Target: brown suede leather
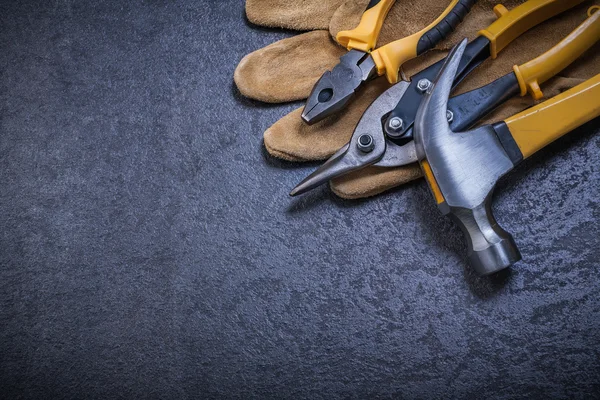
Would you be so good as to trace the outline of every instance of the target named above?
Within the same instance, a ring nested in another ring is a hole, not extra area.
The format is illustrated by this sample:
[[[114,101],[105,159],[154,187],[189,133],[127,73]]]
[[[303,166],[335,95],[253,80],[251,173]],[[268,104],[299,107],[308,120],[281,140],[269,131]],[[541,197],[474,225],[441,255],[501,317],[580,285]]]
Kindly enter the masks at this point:
[[[265,102],[276,103],[300,100],[308,97],[315,83],[323,72],[334,67],[339,61],[339,57],[346,53],[344,49],[331,39],[328,30],[317,30],[292,37],[271,44],[247,55],[241,60],[234,73],[234,80],[239,90],[244,96]]]
[[[364,111],[389,85],[385,78],[381,77],[374,80],[345,110],[313,125],[306,125],[301,118],[302,107],[295,110],[278,121],[264,133],[264,144],[271,155],[291,161],[309,161],[320,160],[328,158],[340,148],[348,142],[350,136],[338,134],[341,132],[352,133]]]
[[[246,14],[249,21],[255,24],[263,26],[301,30],[321,30],[328,29],[329,23],[332,16],[344,0],[304,0],[300,1],[286,0],[246,0]]]
[[[265,101],[276,102],[301,99],[307,97],[314,83],[324,71],[334,66],[345,50],[335,44],[324,31],[317,31],[282,40],[246,56],[236,70],[235,81],[243,95]],[[367,107],[388,85],[384,78],[368,84],[345,111],[312,126],[305,125],[300,118],[301,109],[296,110],[277,122],[264,133],[264,140],[267,151],[276,157],[294,161],[326,159],[349,140],[356,124]],[[587,9],[596,2],[587,1],[582,4],[538,26],[517,39],[501,52],[497,60],[487,60],[460,85],[456,94],[482,86],[511,71],[513,65],[524,63],[551,48],[585,19]],[[415,165],[393,169],[370,167],[331,181],[331,188],[338,196],[346,198],[358,198],[372,196],[422,176],[419,169]],[[378,46],[406,36],[423,28],[438,16],[446,6],[446,2],[430,0],[397,0],[384,24]],[[492,10],[497,1],[480,0],[456,31],[435,50],[405,64],[402,71],[408,77],[445,56],[446,50],[463,37],[474,38],[479,30],[496,20]],[[542,86],[546,99],[553,96],[600,72],[600,46],[596,45],[572,65]],[[333,14],[329,27],[332,35],[343,29],[351,29],[357,24],[369,0],[346,0]],[[482,123],[501,120],[534,104],[530,96],[514,98],[488,116]],[[502,3],[510,10],[524,0],[508,0]]]
[[[421,167],[416,163],[405,166],[396,168],[385,168],[370,166],[351,174],[345,175],[330,181],[330,188],[337,196],[348,199],[354,199],[370,197],[422,177]]]

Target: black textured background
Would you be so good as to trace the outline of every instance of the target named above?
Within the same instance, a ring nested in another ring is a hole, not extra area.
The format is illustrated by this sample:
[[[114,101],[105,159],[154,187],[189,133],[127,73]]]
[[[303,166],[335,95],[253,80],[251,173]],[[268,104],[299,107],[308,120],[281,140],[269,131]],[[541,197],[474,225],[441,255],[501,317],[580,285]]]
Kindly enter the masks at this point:
[[[547,148],[501,183],[494,205],[498,219],[515,236],[525,258],[510,273],[479,281],[464,265],[465,244],[457,227],[438,213],[423,180],[367,201],[341,201],[324,188],[298,199],[287,198],[288,191],[316,165],[292,165],[269,158],[262,149],[262,131],[299,104],[269,106],[241,98],[231,80],[235,66],[244,54],[293,33],[252,27],[244,20],[243,1],[1,1],[0,14],[0,394],[4,398],[375,398],[600,398],[599,202],[600,124],[596,121]]]

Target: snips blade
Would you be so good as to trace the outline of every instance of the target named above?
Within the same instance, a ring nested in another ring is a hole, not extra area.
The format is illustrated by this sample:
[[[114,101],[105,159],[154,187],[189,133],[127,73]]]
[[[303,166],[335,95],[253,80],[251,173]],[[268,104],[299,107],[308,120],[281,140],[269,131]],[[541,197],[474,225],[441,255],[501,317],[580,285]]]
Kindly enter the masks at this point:
[[[340,58],[340,62],[330,71],[325,72],[316,84],[308,98],[302,114],[302,119],[309,124],[313,124],[342,109],[350,102],[361,85],[368,80],[377,75],[375,63],[369,54],[358,50],[351,50]]]
[[[290,195],[295,196],[306,192],[334,178],[363,168],[369,165],[375,164],[384,159],[389,145],[395,145],[386,139],[382,126],[382,119],[396,104],[404,94],[410,83],[404,81],[393,86],[382,94],[370,105],[361,118],[354,131],[351,140],[320,167],[306,178],[291,191]]]

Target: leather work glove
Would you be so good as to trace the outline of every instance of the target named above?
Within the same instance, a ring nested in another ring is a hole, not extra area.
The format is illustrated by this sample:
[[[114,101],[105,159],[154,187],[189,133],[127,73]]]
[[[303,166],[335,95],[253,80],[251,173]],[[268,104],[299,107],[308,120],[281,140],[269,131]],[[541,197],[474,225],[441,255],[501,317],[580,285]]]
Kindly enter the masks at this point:
[[[335,42],[334,38],[339,31],[353,29],[358,23],[370,0],[246,0],[246,12],[249,20],[256,25],[309,31],[274,43],[245,56],[240,62],[234,74],[235,83],[244,96],[269,103],[280,103],[306,99],[317,81],[325,71],[332,69],[347,50]],[[310,161],[326,159],[347,143],[364,111],[390,85],[384,77],[379,77],[364,86],[347,108],[311,126],[304,123],[301,118],[302,106],[273,124],[264,134],[264,146],[272,156],[291,161]],[[514,41],[494,60],[487,60],[461,83],[456,94],[482,86],[511,71],[513,66],[529,61],[552,47],[579,25],[587,16],[588,7],[599,3],[590,0],[530,30]],[[330,181],[331,190],[340,197],[353,199],[372,196],[420,177],[422,172],[417,164],[398,168],[369,167]],[[445,56],[454,43],[465,37],[471,39],[496,19],[492,8],[500,2],[511,10],[525,0],[479,0],[456,30],[434,49],[404,64],[402,72],[406,79]],[[422,29],[436,19],[448,5],[450,1],[426,0],[397,0],[386,18],[376,47],[407,36]],[[586,54],[544,85],[543,90],[546,99],[572,87],[600,72],[600,48],[596,44]],[[530,96],[512,98],[480,123],[500,120],[521,111],[535,103]]]

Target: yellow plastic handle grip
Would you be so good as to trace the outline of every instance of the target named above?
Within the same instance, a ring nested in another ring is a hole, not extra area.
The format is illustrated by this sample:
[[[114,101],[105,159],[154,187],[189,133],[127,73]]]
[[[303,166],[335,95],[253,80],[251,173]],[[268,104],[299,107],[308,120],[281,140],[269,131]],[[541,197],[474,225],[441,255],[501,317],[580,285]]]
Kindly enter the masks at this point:
[[[359,25],[354,29],[345,31],[341,31],[336,35],[336,39],[341,45],[345,46],[348,50],[355,49],[366,52],[370,52],[375,46],[383,23],[389,11],[395,0],[380,0],[377,4],[367,9],[362,16]]]
[[[418,32],[402,39],[390,43],[372,52],[371,55],[376,65],[378,75],[382,75],[385,73],[388,81],[393,84],[397,83],[399,79],[399,68],[407,61],[417,57],[419,55],[418,48],[419,41],[423,36],[434,28],[452,12],[459,2],[459,0],[452,0],[450,4],[438,18],[425,28]]]
[[[588,13],[590,16],[577,28],[550,50],[538,57],[520,66],[514,66],[513,69],[518,80],[521,91],[521,96],[525,95],[529,92],[534,99],[538,100],[542,98],[543,94],[540,88],[541,84],[564,69],[597,42],[600,38],[600,12],[591,13],[592,8]]]
[[[505,120],[507,126],[523,155],[523,158],[527,158],[542,148],[576,128],[600,115],[600,73],[585,82],[555,97]]]
[[[509,11],[503,5],[498,5],[494,8],[494,12],[499,18],[488,27],[480,31],[479,35],[487,38],[491,43],[490,47],[491,57],[496,58],[499,52],[514,40],[528,30],[542,22],[567,10],[581,3],[586,0],[530,0]]]

